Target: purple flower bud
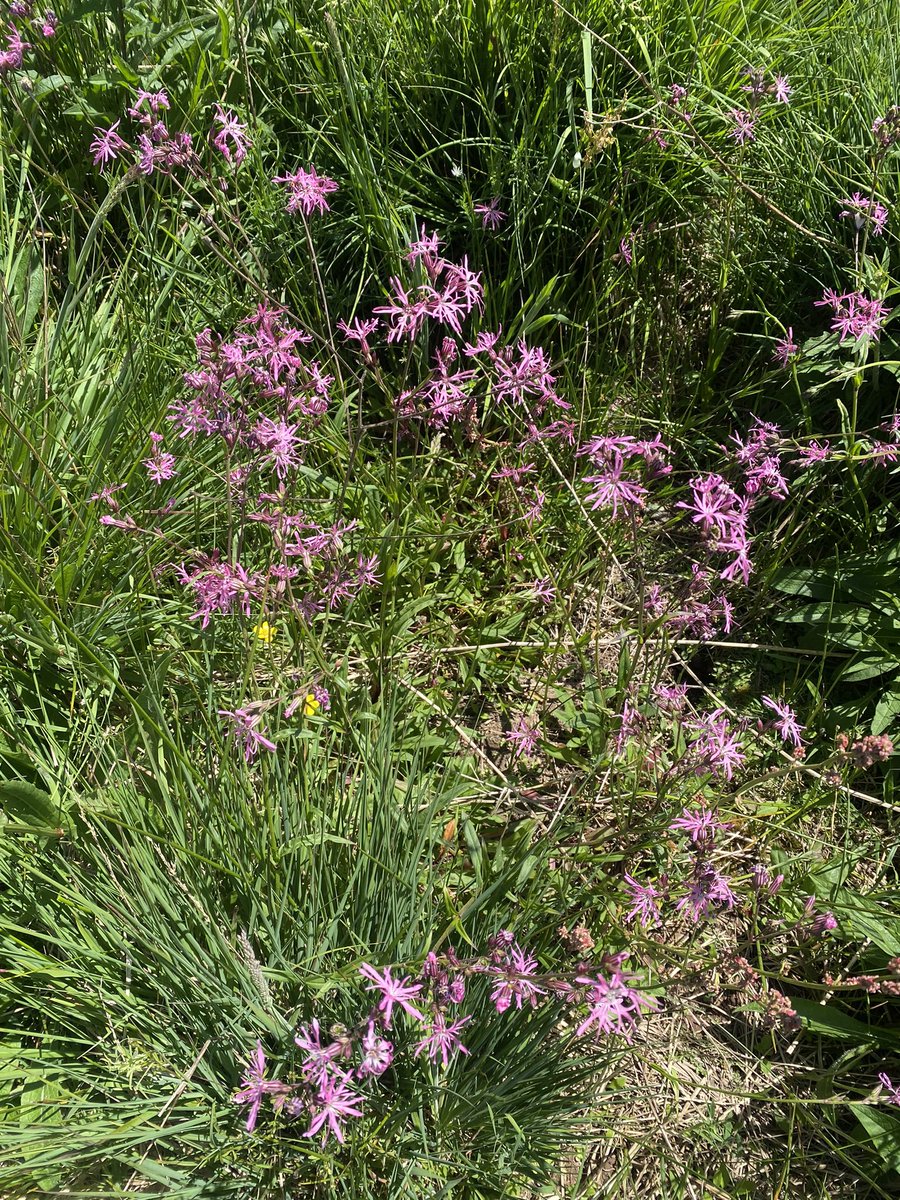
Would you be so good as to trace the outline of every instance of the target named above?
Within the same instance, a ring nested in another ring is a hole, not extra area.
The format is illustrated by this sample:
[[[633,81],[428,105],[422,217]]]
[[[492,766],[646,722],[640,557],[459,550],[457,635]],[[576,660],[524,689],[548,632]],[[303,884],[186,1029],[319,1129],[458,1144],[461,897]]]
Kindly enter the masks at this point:
[[[817,915],[813,921],[809,931],[809,936],[820,936],[826,932],[836,929],[838,924],[837,920],[831,912],[827,912]]]
[[[758,863],[753,866],[751,873],[751,884],[754,890],[758,893],[768,888],[771,882],[771,878],[763,864]]]
[[[465,980],[463,976],[458,975],[449,983],[448,993],[450,1001],[455,1004],[461,1003],[465,995]]]

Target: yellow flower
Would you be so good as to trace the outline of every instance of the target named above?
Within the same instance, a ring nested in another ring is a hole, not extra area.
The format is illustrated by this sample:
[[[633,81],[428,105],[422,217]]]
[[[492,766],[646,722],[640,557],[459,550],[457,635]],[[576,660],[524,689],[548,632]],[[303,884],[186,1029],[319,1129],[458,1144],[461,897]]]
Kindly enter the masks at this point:
[[[276,631],[276,627],[270,625],[266,619],[260,624],[254,627],[254,631],[257,637],[262,641],[266,643],[271,643],[275,637]]]
[[[310,717],[316,714],[321,707],[320,703],[311,692],[305,696],[303,710],[304,716]]]

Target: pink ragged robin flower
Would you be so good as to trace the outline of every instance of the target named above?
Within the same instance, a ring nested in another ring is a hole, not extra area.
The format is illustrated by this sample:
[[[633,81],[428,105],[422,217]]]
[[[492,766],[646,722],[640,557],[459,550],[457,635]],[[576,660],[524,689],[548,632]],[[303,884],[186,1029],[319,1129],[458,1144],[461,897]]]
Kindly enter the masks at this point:
[[[392,294],[389,303],[374,308],[373,313],[390,318],[387,339],[389,343],[406,338],[413,340],[426,322],[428,315],[427,299],[422,298],[413,288],[412,293],[408,292],[399,278],[390,276],[389,283]]]
[[[14,24],[10,24],[7,36],[7,48],[0,56],[0,76],[8,71],[20,69],[23,64],[25,51],[32,48],[30,43],[25,42]]]
[[[200,619],[202,628],[207,628],[213,612],[232,613],[237,608],[247,616],[251,616],[252,600],[257,599],[261,580],[257,574],[251,575],[238,561],[233,564],[220,561],[217,554],[203,557],[198,566],[189,572],[183,565],[176,573],[181,582],[192,589],[198,608],[191,616],[191,620]]]
[[[523,517],[526,523],[530,526],[537,522],[541,519],[545,502],[547,498],[546,493],[535,487],[523,509]]]
[[[311,624],[317,615],[324,611],[324,601],[317,595],[311,593],[298,597],[292,608],[306,625]]]
[[[526,475],[530,474],[536,471],[535,463],[530,462],[517,467],[506,466],[497,471],[492,473],[491,478],[499,481],[506,479],[510,480],[514,486],[519,486]]]
[[[459,337],[462,332],[462,322],[474,307],[482,308],[483,302],[483,292],[479,273],[470,271],[465,260],[462,264],[442,263],[444,274],[441,288],[425,286],[420,301],[425,316],[429,319],[448,326]]]
[[[779,719],[772,722],[772,728],[779,734],[783,741],[792,743],[795,747],[803,744],[802,734],[804,727],[799,724],[795,713],[786,703],[775,700],[768,696],[762,696],[762,703],[776,714]]]
[[[260,747],[272,752],[276,752],[276,745],[256,728],[262,716],[248,707],[232,710],[218,710],[218,715],[227,718],[230,723],[229,734],[237,740],[243,747],[245,760],[249,763],[255,758]]]
[[[732,138],[740,145],[755,140],[755,130],[757,118],[749,112],[739,109],[733,109],[728,113],[733,123],[733,127],[729,132],[728,136]]]
[[[848,293],[840,295],[827,288],[821,301],[815,302],[815,306],[830,306],[833,311],[832,331],[840,333],[841,344],[851,338],[859,340],[865,337],[877,341],[889,310],[887,305],[882,301],[868,297],[859,292]]]
[[[283,481],[288,473],[298,467],[302,461],[300,448],[307,444],[307,440],[298,435],[299,424],[287,422],[283,417],[275,420],[265,416],[259,419],[253,431],[257,443],[264,452],[265,460],[274,468],[279,480]]]
[[[425,1021],[424,1015],[409,1002],[422,991],[422,984],[408,984],[408,975],[399,980],[393,978],[389,966],[380,973],[370,964],[364,963],[358,971],[366,979],[371,981],[366,990],[380,992],[381,996],[376,1009],[381,1013],[385,1028],[391,1028],[393,1010],[395,1005],[399,1006],[404,1012],[420,1021]]]
[[[608,979],[601,972],[594,976],[578,976],[575,983],[588,986],[585,1000],[589,1008],[588,1014],[576,1030],[576,1036],[581,1036],[595,1025],[598,1033],[614,1033],[631,1040],[633,1029],[641,1014],[641,1007],[656,1008],[656,1002],[629,986],[630,977],[617,970],[613,970]]]
[[[669,831],[680,831],[688,834],[693,843],[708,843],[714,840],[716,834],[728,828],[727,824],[721,823],[713,812],[702,806],[694,810],[683,808],[682,816],[669,824]]]
[[[351,325],[342,319],[337,322],[337,326],[347,340],[356,340],[362,343],[376,330],[379,324],[378,320],[374,318],[362,321],[355,317]]]
[[[242,1077],[242,1086],[231,1098],[233,1103],[250,1105],[245,1128],[252,1133],[256,1125],[260,1108],[264,1097],[271,1096],[276,1104],[284,1099],[290,1092],[290,1087],[279,1080],[268,1080],[264,1079],[266,1062],[261,1042],[257,1041],[256,1047],[249,1059]]]
[[[379,1035],[376,1031],[374,1022],[369,1021],[366,1033],[361,1040],[363,1055],[360,1065],[357,1069],[357,1075],[361,1077],[369,1076],[378,1077],[392,1064],[394,1051],[393,1044]]]
[[[433,281],[443,268],[444,262],[440,252],[443,246],[443,242],[436,230],[429,233],[423,229],[419,237],[410,242],[406,253],[403,257],[405,262],[411,266],[421,262],[427,274]]]
[[[725,716],[722,708],[709,713],[699,715],[684,724],[696,736],[690,747],[690,755],[694,760],[697,773],[723,774],[730,781],[735,771],[746,759],[742,751],[739,732],[732,727]]]
[[[95,127],[95,137],[90,146],[90,150],[93,154],[93,164],[100,167],[102,172],[108,163],[117,159],[120,152],[129,149],[128,143],[116,132],[121,120],[117,120],[112,126],[105,130]]]
[[[179,167],[196,170],[197,157],[193,149],[193,142],[190,134],[181,132],[169,136],[163,125],[151,127],[151,133],[138,135],[138,167],[143,174],[149,176],[157,172],[164,174],[171,174],[172,168]]]
[[[638,918],[642,928],[652,927],[658,924],[660,920],[660,910],[657,902],[662,894],[651,884],[641,884],[630,875],[626,873],[624,879],[627,887],[631,893],[630,902],[634,905],[624,918],[626,924]]]
[[[556,389],[556,378],[551,371],[545,351],[540,347],[531,347],[521,338],[515,346],[507,346],[492,355],[491,361],[495,376],[493,387],[493,397],[496,403],[504,400],[530,411],[536,417],[541,415],[548,404],[567,409],[572,405],[559,396]]]
[[[99,519],[100,523],[105,525],[122,529],[131,532],[137,532],[139,528],[133,517],[127,514],[121,519],[115,517],[110,513],[101,515]]]
[[[469,269],[467,256],[463,256],[462,262],[441,261],[444,273],[443,288],[445,300],[451,297],[461,309],[464,315],[476,310],[483,311],[484,305],[484,289],[480,273]],[[461,334],[461,329],[455,328],[456,334]]]
[[[576,457],[588,456],[597,467],[604,469],[617,466],[620,459],[628,460],[638,458],[642,459],[649,475],[654,477],[672,473],[672,468],[667,461],[672,452],[670,447],[662,441],[661,435],[657,434],[651,439],[639,439],[629,434],[595,436],[576,451]]]
[[[338,190],[339,185],[333,180],[327,177],[318,175],[315,167],[311,166],[309,171],[299,167],[293,174],[277,177],[272,182],[286,185],[288,199],[286,209],[289,214],[300,211],[308,218],[315,212],[322,213],[329,211],[330,207],[326,197]]]
[[[556,596],[556,588],[549,577],[542,577],[535,580],[531,585],[531,593],[533,598],[548,606],[555,602]]]
[[[682,712],[687,702],[688,689],[686,684],[661,685],[654,686],[653,694],[662,709],[668,712]]]
[[[379,562],[377,555],[367,556],[359,553],[356,560],[356,571],[355,586],[360,589],[364,587],[375,587],[381,582],[378,574]]]
[[[734,906],[736,898],[727,878],[723,875],[708,861],[698,859],[695,863],[692,878],[686,893],[676,905],[677,910],[685,913],[694,924],[702,917],[708,916],[713,906],[717,910],[723,907],[730,910]]]
[[[881,236],[884,232],[888,218],[888,209],[878,201],[863,196],[857,191],[852,197],[843,199],[840,203],[845,206],[839,214],[841,218],[852,217],[857,231],[861,230],[868,222],[872,236]]]
[[[621,516],[636,515],[643,508],[648,489],[636,481],[623,477],[625,461],[621,454],[615,454],[612,462],[603,473],[584,477],[583,482],[594,485],[593,490],[585,499],[593,511],[601,507],[611,509],[611,518],[616,521]]]
[[[436,1011],[431,1023],[427,1028],[426,1036],[416,1046],[415,1052],[417,1056],[425,1051],[433,1062],[440,1054],[442,1065],[446,1068],[450,1058],[456,1051],[468,1055],[470,1051],[459,1041],[459,1032],[473,1017],[467,1016],[449,1024],[443,1012]]]
[[[519,444],[518,449],[523,450],[528,446],[543,441],[557,440],[568,447],[574,446],[576,439],[576,425],[574,421],[568,418],[558,418],[541,427],[537,426],[533,421],[528,420],[528,434]]]
[[[762,459],[767,457],[779,443],[782,435],[779,426],[770,422],[765,422],[754,416],[751,421],[749,432],[745,441],[735,434],[730,439],[735,445],[734,458],[744,466],[754,466]],[[720,478],[710,476],[706,478]]]
[[[318,582],[329,611],[335,610],[344,600],[353,598],[357,592],[356,580],[353,573],[348,569],[345,562],[340,562],[332,566],[320,577]]]
[[[348,1117],[362,1117],[362,1112],[360,1106],[363,1102],[363,1097],[349,1087],[345,1077],[328,1076],[322,1083],[313,1099],[308,1104],[313,1119],[303,1136],[313,1137],[324,1127],[325,1131],[322,1141],[324,1147],[332,1133],[342,1145],[345,1139],[342,1124]]]
[[[139,88],[133,105],[126,110],[127,115],[148,126],[153,124],[158,117],[160,110],[168,110],[170,106],[169,97],[165,91],[151,92]]]
[[[773,360],[782,368],[786,368],[791,361],[796,357],[799,352],[799,347],[793,340],[793,328],[789,326],[784,337],[776,341],[774,350],[772,356]]]
[[[498,953],[494,962],[484,970],[497,978],[490,997],[498,1013],[504,1013],[515,1000],[516,1009],[521,1009],[524,999],[534,1008],[538,1002],[538,997],[545,994],[545,989],[532,982],[532,978],[537,972],[538,964],[535,957],[521,948],[517,943],[513,943],[502,955]]]
[[[735,581],[739,574],[745,587],[754,568],[749,556],[750,545],[746,535],[742,533],[741,536],[721,542],[715,548],[720,551],[734,554],[735,556],[732,562],[721,571],[719,577],[724,580]]]
[[[767,496],[785,501],[788,497],[788,484],[780,468],[780,460],[775,454],[753,464],[745,472],[744,488],[746,496]]]
[[[252,143],[246,134],[247,126],[239,121],[233,112],[226,112],[218,102],[213,120],[219,127],[213,138],[213,144],[228,162],[238,166],[243,162]]]
[[[103,487],[99,492],[92,494],[89,498],[89,503],[93,503],[99,501],[103,501],[112,511],[119,511],[119,501],[115,499],[115,494],[125,488],[126,484],[116,484]]]
[[[151,456],[144,460],[143,463],[151,480],[158,485],[165,481],[171,480],[176,474],[175,464],[176,460],[173,454],[162,451],[161,446],[163,436],[156,432],[151,432],[150,437],[153,447]]]
[[[742,529],[746,520],[747,506],[728,483],[718,473],[693,478],[690,482],[693,495],[691,501],[680,501],[674,506],[692,512],[692,520],[703,533],[715,534],[722,539],[732,536],[735,527]]]
[[[540,740],[540,729],[538,725],[531,723],[523,716],[519,714],[510,730],[504,733],[504,737],[513,747],[513,754],[515,758],[532,756]]]
[[[360,354],[367,365],[374,365],[375,359],[368,340],[380,324],[377,316],[365,321],[361,321],[356,317],[350,325],[344,320],[337,321],[337,326],[346,340],[358,342]]]
[[[894,1084],[888,1075],[883,1072],[879,1074],[878,1079],[885,1091],[881,1098],[885,1102],[893,1105],[900,1106],[900,1086]]]
[[[484,354],[489,358],[494,357],[496,345],[502,334],[502,329],[495,331],[480,330],[472,344],[465,344],[463,351],[466,357],[477,357]]]
[[[774,77],[774,84],[772,85],[776,102],[789,104],[791,95],[793,90],[789,84],[789,77],[777,74]]]
[[[304,1055],[301,1067],[301,1071],[305,1079],[317,1087],[322,1087],[330,1076],[345,1074],[342,1070],[336,1066],[336,1060],[344,1054],[344,1047],[335,1040],[323,1047],[318,1019],[313,1018],[309,1025],[300,1027],[294,1039],[295,1043]]]
[[[486,229],[496,230],[505,221],[507,214],[499,209],[499,198],[495,198],[486,204],[482,203],[474,205],[474,212],[481,217],[482,227]]]

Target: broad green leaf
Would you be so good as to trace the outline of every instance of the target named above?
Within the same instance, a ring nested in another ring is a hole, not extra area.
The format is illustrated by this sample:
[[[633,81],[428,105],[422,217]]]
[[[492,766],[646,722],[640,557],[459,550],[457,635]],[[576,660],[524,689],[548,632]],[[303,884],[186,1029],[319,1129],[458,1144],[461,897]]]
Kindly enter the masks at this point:
[[[891,728],[900,713],[900,690],[892,690],[884,692],[877,705],[872,719],[871,728],[872,734],[878,735]]]
[[[0,806],[7,817],[37,830],[54,831],[63,823],[63,814],[59,806],[47,792],[27,782],[20,780],[0,781]]]
[[[887,1046],[900,1047],[900,1034],[888,1029],[868,1025],[829,1005],[822,1005],[803,999],[791,998],[791,1004],[794,1009],[803,1019],[805,1028],[826,1037],[849,1041],[859,1044],[868,1043]]]
[[[869,1105],[854,1103],[849,1106],[867,1134],[876,1152],[886,1167],[895,1172],[900,1172],[900,1118],[892,1113]]]

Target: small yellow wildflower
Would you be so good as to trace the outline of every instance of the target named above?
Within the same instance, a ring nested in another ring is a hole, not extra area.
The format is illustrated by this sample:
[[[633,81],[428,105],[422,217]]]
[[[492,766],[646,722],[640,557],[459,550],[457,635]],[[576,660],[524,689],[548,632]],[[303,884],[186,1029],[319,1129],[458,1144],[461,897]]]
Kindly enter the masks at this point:
[[[271,643],[275,637],[276,631],[276,627],[270,625],[266,619],[260,624],[254,627],[254,631],[258,639],[266,643]]]
[[[309,717],[315,715],[321,707],[320,703],[312,693],[305,695],[303,710],[304,716]]]

